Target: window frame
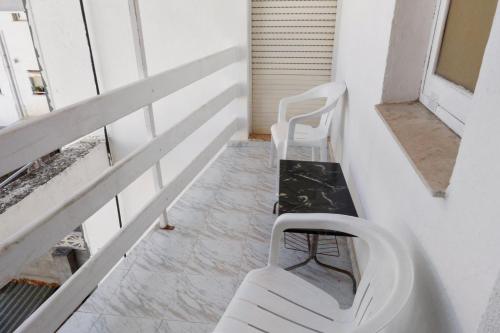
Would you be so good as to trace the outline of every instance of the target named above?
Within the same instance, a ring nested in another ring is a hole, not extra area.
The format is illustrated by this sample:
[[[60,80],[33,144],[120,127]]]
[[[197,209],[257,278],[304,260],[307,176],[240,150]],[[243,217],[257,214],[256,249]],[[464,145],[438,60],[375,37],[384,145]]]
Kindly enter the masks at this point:
[[[18,12],[13,12],[11,13],[12,21],[15,22],[26,22],[27,20],[27,16],[25,12],[20,11]]]
[[[45,95],[47,94],[47,90],[40,70],[28,70],[28,77],[31,85],[32,93],[35,95]],[[39,79],[41,84],[42,85],[38,85],[35,79]],[[43,89],[38,89],[40,87]]]
[[[450,7],[451,0],[438,0],[436,6],[436,10],[434,15],[432,33],[427,53],[425,66],[420,93],[420,102],[423,104],[457,134],[462,136],[463,131],[467,116],[472,108],[472,99],[474,93],[459,85],[440,76],[436,72],[446,24]]]

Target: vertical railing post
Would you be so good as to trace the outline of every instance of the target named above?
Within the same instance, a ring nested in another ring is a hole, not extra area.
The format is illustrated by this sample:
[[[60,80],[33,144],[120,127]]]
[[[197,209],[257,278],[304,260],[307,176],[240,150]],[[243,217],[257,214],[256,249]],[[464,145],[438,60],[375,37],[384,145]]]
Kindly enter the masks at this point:
[[[128,0],[132,32],[139,79],[143,79],[148,77],[148,67],[145,52],[141,18],[139,6],[137,0]],[[144,114],[147,131],[151,140],[157,136],[152,104],[149,104],[144,107]],[[153,174],[156,192],[158,192],[164,187],[160,161],[158,161],[153,168]],[[160,217],[160,227],[169,230],[173,229],[174,227],[168,223],[167,211],[165,209]]]

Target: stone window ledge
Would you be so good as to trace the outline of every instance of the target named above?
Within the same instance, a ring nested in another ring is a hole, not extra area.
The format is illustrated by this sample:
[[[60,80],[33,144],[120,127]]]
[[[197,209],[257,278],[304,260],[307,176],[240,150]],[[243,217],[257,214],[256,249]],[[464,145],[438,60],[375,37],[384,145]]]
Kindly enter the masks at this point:
[[[415,170],[434,197],[445,197],[456,160],[460,143],[460,138],[430,111],[419,102],[384,104],[377,105],[376,109],[381,118],[400,146]]]

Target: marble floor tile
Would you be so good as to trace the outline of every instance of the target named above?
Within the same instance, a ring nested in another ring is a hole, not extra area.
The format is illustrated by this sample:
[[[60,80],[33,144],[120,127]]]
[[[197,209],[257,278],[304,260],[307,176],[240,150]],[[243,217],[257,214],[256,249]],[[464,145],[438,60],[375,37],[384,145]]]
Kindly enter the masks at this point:
[[[250,226],[251,216],[247,214],[239,211],[211,209],[207,215],[207,223],[205,228],[200,231],[200,235],[205,238],[215,240],[244,241],[247,236],[248,230]]]
[[[234,210],[242,212],[248,214],[252,214],[257,204],[255,193],[251,191],[247,191],[236,189],[232,190],[222,190],[217,193],[214,200],[213,204],[212,209],[217,209],[222,211],[227,210]]]
[[[161,326],[158,332],[161,333],[212,333],[215,327],[215,324],[208,324],[194,323],[182,321],[163,321]]]
[[[224,179],[227,173],[227,171],[234,162],[234,157],[229,149],[223,152],[204,173],[197,181],[194,185],[198,185],[198,183],[202,183],[206,180],[213,180],[217,179],[219,181]]]
[[[237,278],[220,276],[196,275],[179,275],[177,294],[177,301],[173,310],[174,316],[183,321],[203,323],[216,323],[229,303],[236,290],[237,284]]]
[[[277,194],[274,190],[275,186],[273,189],[265,191],[259,190],[255,191],[256,202],[255,204],[254,211],[258,212],[262,214],[268,214],[273,215],[276,220],[277,216],[272,214],[274,205],[278,200]]]
[[[258,240],[247,238],[244,244],[242,262],[240,269],[240,273],[245,274],[254,269],[261,268],[267,265],[269,249],[269,242],[262,242]]]
[[[194,184],[192,184],[191,189],[198,190],[211,191],[215,191],[224,183],[227,172],[227,166],[222,161],[217,160],[198,178]]]
[[[251,147],[250,146],[238,148],[231,148],[227,149],[227,153],[236,158],[233,160],[236,161],[259,160],[262,161],[267,162],[270,156],[271,142],[267,143],[261,143],[255,146]]]
[[[176,231],[167,231],[159,229],[155,229],[143,240],[140,248],[134,253],[135,259],[132,268],[138,267],[143,270],[170,273],[178,273],[183,272],[192,254],[193,249],[196,243],[197,238],[184,236]]]
[[[104,312],[107,306],[109,300],[113,298],[117,289],[119,288],[120,283],[128,272],[128,270],[120,269],[115,269],[96,289],[85,301],[78,309],[77,312],[95,313],[99,314]]]
[[[143,270],[137,267],[132,267],[119,285],[113,297],[109,299],[103,311],[106,314],[135,317],[166,319],[176,319],[172,314],[172,308],[176,300],[177,275],[154,272]]]
[[[133,264],[137,256],[133,255],[137,250],[137,247],[140,246],[142,246],[142,243],[138,243],[136,247],[129,251],[126,256],[122,258],[122,259],[116,268],[117,269],[125,270],[129,270],[130,268]]]
[[[226,177],[227,173],[224,173],[224,178],[220,179],[210,178],[202,178],[198,181],[191,185],[190,190],[195,191],[202,191],[206,193],[212,193],[217,191],[226,184]]]
[[[238,163],[234,163],[228,166],[227,172],[230,173],[239,173],[243,172],[252,173],[258,173],[260,172],[264,174],[273,174],[273,171],[267,167],[268,162],[266,162],[259,160],[247,160],[244,162]]]
[[[59,333],[86,333],[90,332],[94,324],[99,317],[99,314],[91,313],[76,312],[56,331]]]
[[[200,188],[191,188],[186,192],[182,196],[176,203],[176,206],[179,206],[179,208],[199,210],[206,210],[214,205],[214,197],[217,192],[214,190],[204,190]]]
[[[87,331],[90,333],[156,333],[159,331],[162,321],[158,319],[139,318],[131,317],[118,316],[108,315],[101,315],[95,322],[91,330]]]
[[[232,151],[226,157],[226,170],[228,173],[233,172],[233,173],[242,172],[272,174],[273,170],[268,167],[269,162],[268,158],[268,154],[265,153],[263,154],[257,150],[247,149],[240,150],[234,149],[227,149]]]
[[[185,269],[186,274],[212,275],[235,276],[239,273],[243,251],[241,242],[234,240],[213,240],[204,238],[200,238],[193,250],[193,254]]]
[[[271,234],[274,223],[276,219],[276,216],[270,213],[264,213],[255,211],[250,222],[250,226],[248,232],[248,237],[258,241],[263,242],[269,244],[271,238]]]
[[[195,238],[199,237],[201,230],[205,229],[207,222],[207,216],[208,210],[194,209],[187,208],[185,207],[175,206],[168,210],[168,215],[169,223],[175,226],[175,230],[173,232],[180,236],[188,238]],[[159,228],[154,229],[159,231]]]
[[[257,173],[245,172],[236,172],[232,173],[227,173],[226,180],[223,186],[223,189],[230,190],[242,190],[251,192],[258,191],[267,191],[273,192],[275,185],[275,179],[273,175]]]

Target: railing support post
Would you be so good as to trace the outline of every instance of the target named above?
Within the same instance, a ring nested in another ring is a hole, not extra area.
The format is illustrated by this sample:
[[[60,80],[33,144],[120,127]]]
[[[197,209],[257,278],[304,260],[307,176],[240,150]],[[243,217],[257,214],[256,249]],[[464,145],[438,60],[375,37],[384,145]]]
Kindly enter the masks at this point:
[[[137,0],[129,0],[129,9],[131,25],[138,71],[139,79],[143,79],[148,77],[148,70],[143,38],[141,16],[139,6]],[[144,114],[147,132],[152,140],[157,136],[152,104],[149,104],[144,107]],[[160,161],[155,164],[153,171],[153,174],[156,192],[158,193],[164,187]],[[159,224],[162,229],[171,230],[175,228],[168,223],[167,211],[165,209],[159,219],[160,219]]]

